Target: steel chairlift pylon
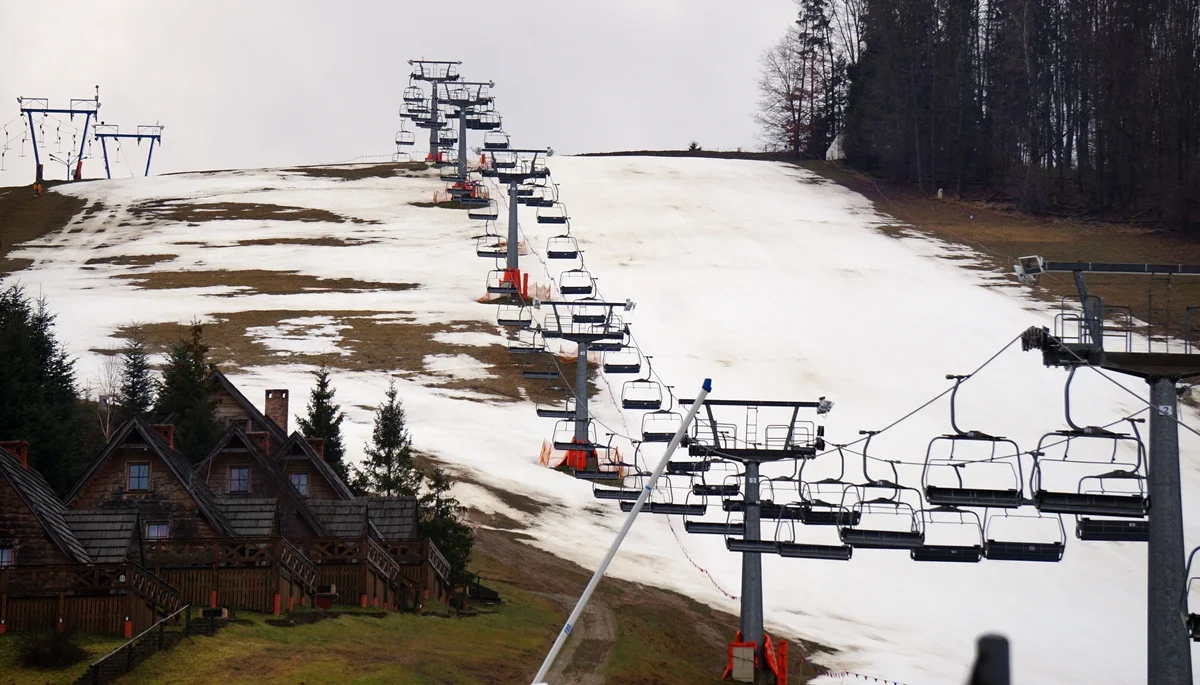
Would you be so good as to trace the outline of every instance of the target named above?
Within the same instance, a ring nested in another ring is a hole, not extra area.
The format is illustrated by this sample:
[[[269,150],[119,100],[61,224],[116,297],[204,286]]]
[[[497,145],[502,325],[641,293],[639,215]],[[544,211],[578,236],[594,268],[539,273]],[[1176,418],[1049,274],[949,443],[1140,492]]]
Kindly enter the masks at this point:
[[[968,376],[947,375],[955,382],[950,398],[950,420],[953,433],[935,437],[929,443],[921,479],[922,488],[926,499],[931,505],[956,507],[967,506],[998,508],[1018,508],[1024,500],[1024,478],[1020,458],[1021,450],[1013,440],[972,430],[963,431],[956,424],[956,395],[961,384]],[[1012,488],[972,487],[964,485],[963,472],[972,466],[997,465],[1006,465],[1012,477]],[[955,460],[955,448],[961,444],[982,444],[991,446],[989,458],[981,460]],[[931,475],[944,473],[948,468],[955,478],[954,485],[934,485],[931,481]],[[948,457],[935,457],[934,449],[940,443],[949,443],[950,451]],[[1011,446],[1013,454],[997,458],[996,451],[1000,445]],[[1016,465],[999,460],[1011,458],[1016,460]]]

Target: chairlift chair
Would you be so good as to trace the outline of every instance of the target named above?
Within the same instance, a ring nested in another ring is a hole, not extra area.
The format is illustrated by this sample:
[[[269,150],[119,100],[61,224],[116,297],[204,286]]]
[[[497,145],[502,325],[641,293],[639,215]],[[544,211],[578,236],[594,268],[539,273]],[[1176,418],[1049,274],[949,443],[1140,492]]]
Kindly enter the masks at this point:
[[[837,476],[832,475],[819,479],[809,480],[805,478],[805,469],[815,468],[820,459],[800,460],[796,478],[800,484],[801,522],[811,526],[857,526],[861,520],[861,514],[853,511],[845,505],[846,490],[855,486],[845,480],[845,459],[843,449],[837,448],[838,465]],[[831,454],[825,458],[828,462],[833,455]]]
[[[557,380],[561,377],[561,373],[549,352],[542,355],[527,355],[521,361],[521,372],[523,378],[534,380]]]
[[[495,111],[484,111],[468,117],[467,126],[470,130],[494,131],[500,129],[502,124],[501,117]]]
[[[415,134],[411,131],[404,128],[396,132],[395,142],[398,148],[402,147],[415,145]]]
[[[911,560],[927,562],[977,563],[982,559],[984,546],[984,531],[981,519],[978,512],[945,506],[939,506],[921,510],[918,514],[921,518],[921,527],[925,534],[925,540],[921,546],[909,549]],[[954,538],[946,541],[938,540],[940,532],[945,529],[958,530],[965,539]],[[937,531],[931,545],[930,536],[932,531]]]
[[[1031,481],[1034,504],[1042,513],[1121,517],[1126,518],[1144,518],[1149,511],[1150,503],[1146,480],[1144,446],[1139,438],[1122,433],[1059,431],[1043,436],[1034,455],[1034,463]],[[1107,470],[1082,476],[1075,491],[1051,490],[1046,483],[1046,469],[1057,465],[1096,466]],[[1081,459],[1071,460],[1071,444],[1084,444],[1085,440],[1095,444],[1107,441],[1113,445],[1109,460]],[[1137,457],[1133,462],[1118,462],[1117,451],[1122,444],[1134,445]],[[1059,439],[1064,446],[1062,457],[1056,460],[1046,456],[1046,442]]]
[[[502,294],[515,295],[519,293],[518,285],[512,281],[510,271],[506,269],[495,269],[488,273],[486,284],[486,291],[491,294]]]
[[[796,516],[779,516],[776,524],[775,537],[778,555],[787,558],[799,558],[817,560],[847,561],[852,557],[853,547],[847,544],[820,544],[808,542],[799,542],[796,537],[796,522],[802,520],[804,505],[800,503],[784,504],[784,509],[795,512]]]
[[[478,257],[501,259],[507,257],[507,247],[506,240],[497,236],[485,235],[479,236],[476,240],[476,253]]]
[[[646,442],[669,442],[682,425],[684,417],[679,412],[668,410],[661,409],[645,413],[642,418],[641,432],[642,440]]]
[[[569,394],[565,394],[562,405],[547,405],[539,404],[535,405],[537,416],[544,418],[567,419],[573,419],[577,414],[577,407],[575,397]]]
[[[579,295],[588,296],[592,295],[595,289],[594,283],[594,279],[587,270],[581,268],[577,268],[562,272],[559,277],[559,290],[564,296],[569,295]]]
[[[558,201],[553,201],[549,206],[543,205],[539,207],[536,216],[537,222],[541,224],[566,224],[568,221],[568,216],[565,204]]]
[[[848,488],[841,504],[858,516],[859,522],[855,526],[846,525],[838,526],[839,537],[844,544],[863,549],[910,549],[924,545],[924,535],[919,514],[921,501],[920,492],[916,489],[892,483],[869,483]],[[899,522],[896,527],[883,527],[881,519]],[[852,505],[846,499],[852,492],[855,496]],[[912,495],[908,500],[903,496],[908,493]],[[891,495],[883,495],[887,491],[891,491]]]
[[[1191,551],[1188,559],[1181,610],[1182,615],[1189,634],[1193,642],[1200,642],[1200,602],[1192,603],[1190,596],[1193,585],[1200,587],[1200,568],[1197,564],[1198,553],[1200,553],[1200,546]]]
[[[485,150],[507,150],[510,146],[510,139],[507,133],[502,130],[497,129],[489,131],[484,134],[484,139],[483,146]]]
[[[490,199],[485,205],[469,209],[467,215],[469,219],[482,220],[497,220],[499,216],[498,202],[494,199]]]
[[[709,463],[728,464],[733,467],[732,472],[728,469],[723,469],[715,473],[711,470],[697,474],[693,474],[692,494],[704,497],[711,497],[730,498],[739,496],[741,492],[741,484],[742,476],[731,462],[714,461]],[[721,482],[709,482],[717,479]]]
[[[554,259],[573,260],[578,258],[580,253],[577,240],[568,234],[550,237],[547,242],[546,253],[546,259]]]
[[[985,523],[984,557],[990,560],[1037,562],[1059,562],[1065,550],[1066,535],[1060,514],[1048,515],[1036,510],[1032,514],[1022,513],[1022,509],[987,511]],[[1018,535],[1001,529],[1015,525],[1039,527],[1040,540],[1023,531]]]
[[[529,307],[522,305],[503,304],[498,306],[497,317],[497,324],[503,327],[526,329],[532,325],[533,318],[532,311]]]
[[[621,400],[622,408],[626,409],[651,411],[660,409],[663,405],[663,394],[661,385],[658,381],[648,378],[627,381],[622,385]]]
[[[552,441],[554,449],[565,450],[587,450],[594,449],[597,443],[596,436],[596,429],[594,423],[589,419],[587,423],[587,434],[585,440],[581,442],[575,436],[575,421],[571,419],[558,420],[554,428]]]
[[[540,332],[534,329],[518,330],[516,337],[508,341],[507,349],[509,353],[526,355],[531,354],[540,354],[546,352],[547,349],[545,341]]]
[[[605,374],[637,374],[641,372],[642,366],[642,356],[638,348],[631,346],[618,351],[604,353],[602,365]]]
[[[412,85],[405,88],[402,94],[402,98],[405,103],[412,104],[418,104],[425,101],[425,97],[421,88],[414,85]]]

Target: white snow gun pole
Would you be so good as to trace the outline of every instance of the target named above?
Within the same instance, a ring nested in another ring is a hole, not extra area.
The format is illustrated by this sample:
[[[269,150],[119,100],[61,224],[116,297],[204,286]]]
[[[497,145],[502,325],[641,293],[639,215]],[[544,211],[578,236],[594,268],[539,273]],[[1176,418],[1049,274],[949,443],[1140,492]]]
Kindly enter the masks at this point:
[[[649,496],[657,480],[666,468],[670,458],[679,445],[711,389],[711,379],[705,379],[701,390],[683,420],[682,424],[670,441],[662,457],[638,497],[617,536],[583,592],[542,664],[533,681],[533,685],[545,685],[544,680],[554,661],[593,593]]]

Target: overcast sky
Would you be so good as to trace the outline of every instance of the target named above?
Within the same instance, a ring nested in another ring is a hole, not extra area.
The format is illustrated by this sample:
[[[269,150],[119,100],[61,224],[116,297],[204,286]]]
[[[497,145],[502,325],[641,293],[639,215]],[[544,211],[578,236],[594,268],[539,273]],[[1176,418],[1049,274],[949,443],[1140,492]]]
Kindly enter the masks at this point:
[[[553,147],[563,153],[621,149],[678,148],[695,139],[707,148],[757,147],[753,122],[758,56],[794,19],[793,0],[466,0],[421,3],[404,0],[103,0],[0,0],[0,125],[18,116],[17,96],[49,98],[53,107],[91,94],[100,84],[101,118],[131,131],[137,124],[164,123],[164,148],[155,151],[154,172],[332,162],[392,152],[401,98],[413,58],[461,60],[465,79],[495,81],[496,105],[516,145]],[[33,179],[33,157],[19,158],[19,141],[6,157],[0,185],[27,184]],[[144,163],[145,145],[123,150],[135,167]],[[97,145],[95,158],[85,162],[85,177],[103,173]],[[64,166],[47,162],[47,177],[62,178]],[[21,121],[8,123],[9,135],[20,140]],[[46,123],[52,152],[57,149],[57,136]]]

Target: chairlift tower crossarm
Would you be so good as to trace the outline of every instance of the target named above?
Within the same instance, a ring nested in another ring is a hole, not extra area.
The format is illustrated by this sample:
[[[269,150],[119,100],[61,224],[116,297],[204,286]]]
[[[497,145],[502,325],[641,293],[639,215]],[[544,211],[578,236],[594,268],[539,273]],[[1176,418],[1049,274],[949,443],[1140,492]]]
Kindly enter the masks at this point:
[[[1088,292],[1084,278],[1087,273],[1200,276],[1200,266],[1186,265],[1050,261],[1038,256],[1022,257],[1014,268],[1022,282],[1033,283],[1041,273],[1072,273],[1083,305],[1084,327],[1089,339],[1071,345],[1049,334],[1045,328],[1031,328],[1023,335],[1023,348],[1041,350],[1045,366],[1077,367],[1087,365],[1145,379],[1149,386],[1150,422],[1148,492],[1153,509],[1149,517],[1147,610],[1148,682],[1158,685],[1190,685],[1192,681],[1190,635],[1178,615],[1178,593],[1186,583],[1177,411],[1177,382],[1200,375],[1200,354],[1157,352],[1106,352],[1103,347],[1104,303]]]

